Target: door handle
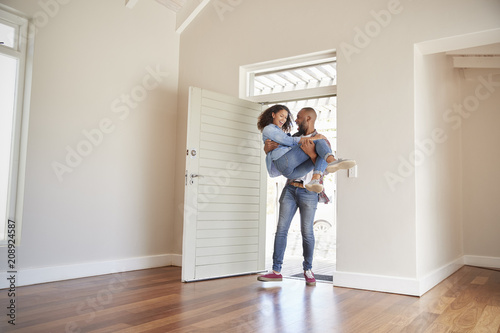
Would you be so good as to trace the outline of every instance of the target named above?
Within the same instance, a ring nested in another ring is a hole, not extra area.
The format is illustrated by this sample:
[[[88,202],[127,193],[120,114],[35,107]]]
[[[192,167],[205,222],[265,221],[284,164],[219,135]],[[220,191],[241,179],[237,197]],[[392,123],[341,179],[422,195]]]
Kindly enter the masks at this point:
[[[194,184],[194,178],[201,177],[202,177],[202,175],[196,174],[191,173],[190,176],[190,180],[189,182],[191,185]]]

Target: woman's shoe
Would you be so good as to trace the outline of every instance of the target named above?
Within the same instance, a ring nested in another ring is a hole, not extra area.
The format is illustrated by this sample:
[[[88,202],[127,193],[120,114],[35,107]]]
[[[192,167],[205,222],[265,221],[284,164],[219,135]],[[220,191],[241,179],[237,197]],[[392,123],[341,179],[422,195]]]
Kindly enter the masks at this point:
[[[325,170],[325,174],[330,174],[335,172],[341,169],[349,169],[355,166],[356,166],[356,164],[355,160],[345,159],[339,158],[333,162],[329,163]]]
[[[313,192],[320,193],[323,191],[323,185],[321,184],[320,183],[319,179],[313,179],[307,184],[305,186],[306,189]]]

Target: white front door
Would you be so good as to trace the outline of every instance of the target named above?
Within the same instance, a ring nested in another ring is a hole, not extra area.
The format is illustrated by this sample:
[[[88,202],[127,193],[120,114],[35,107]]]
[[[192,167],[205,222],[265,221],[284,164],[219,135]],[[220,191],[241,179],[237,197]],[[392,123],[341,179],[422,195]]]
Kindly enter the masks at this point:
[[[184,214],[182,270],[182,281],[190,281],[259,272],[265,269],[265,247],[266,191],[266,178],[267,174],[261,136],[256,124],[262,107],[258,104],[198,88],[191,87],[189,93]]]

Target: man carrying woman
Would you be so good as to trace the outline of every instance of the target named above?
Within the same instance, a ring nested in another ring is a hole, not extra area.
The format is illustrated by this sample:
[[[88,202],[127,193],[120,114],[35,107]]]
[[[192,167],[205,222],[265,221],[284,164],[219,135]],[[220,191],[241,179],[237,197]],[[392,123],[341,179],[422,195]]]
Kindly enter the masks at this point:
[[[316,282],[312,269],[312,265],[315,242],[313,228],[314,218],[318,202],[328,203],[329,199],[323,190],[317,193],[318,187],[309,187],[317,191],[311,191],[306,188],[311,183],[314,176],[318,179],[317,183],[322,187],[323,179],[323,173],[319,172],[324,166],[324,170],[331,173],[341,169],[346,169],[356,165],[355,161],[332,158],[331,151],[325,150],[323,145],[318,153],[316,148],[318,140],[324,141],[329,149],[329,144],[325,137],[318,135],[315,129],[316,111],[311,108],[303,108],[297,115],[296,123],[298,127],[298,132],[288,139],[283,137],[279,132],[269,135],[280,137],[282,142],[275,142],[270,139],[264,139],[264,131],[262,136],[265,141],[266,162],[269,174],[275,177],[281,174],[287,175],[293,179],[288,179],[280,197],[279,218],[274,241],[273,264],[271,272],[258,277],[258,281],[282,281],[281,271],[287,242],[287,236],[290,225],[295,213],[299,208],[303,251],[303,268],[306,285],[313,286]],[[259,119],[259,129],[263,129],[271,123],[280,129],[290,130],[292,120],[288,108],[281,105],[276,105],[263,112]],[[288,169],[280,165],[281,172],[275,164],[287,164]],[[280,111],[286,111],[286,118],[279,115]],[[288,153],[294,149],[294,155],[288,159]],[[287,160],[275,163],[285,155]],[[321,157],[326,162],[327,166],[323,162],[317,163]],[[308,157],[301,156],[301,152]],[[268,120],[262,121],[265,116]],[[273,153],[276,149],[279,153]]]

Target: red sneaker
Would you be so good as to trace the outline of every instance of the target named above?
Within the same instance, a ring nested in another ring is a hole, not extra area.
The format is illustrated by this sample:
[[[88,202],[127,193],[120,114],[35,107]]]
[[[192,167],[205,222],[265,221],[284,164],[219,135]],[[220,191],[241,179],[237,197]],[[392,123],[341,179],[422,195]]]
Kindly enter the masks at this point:
[[[278,273],[277,275],[273,270],[272,272],[267,274],[258,276],[258,280],[261,281],[265,282],[274,281],[282,281],[282,275]]]
[[[311,286],[315,286],[316,284],[316,280],[312,271],[310,270],[306,270],[308,271],[304,271],[304,276],[306,281],[306,285]]]

